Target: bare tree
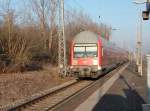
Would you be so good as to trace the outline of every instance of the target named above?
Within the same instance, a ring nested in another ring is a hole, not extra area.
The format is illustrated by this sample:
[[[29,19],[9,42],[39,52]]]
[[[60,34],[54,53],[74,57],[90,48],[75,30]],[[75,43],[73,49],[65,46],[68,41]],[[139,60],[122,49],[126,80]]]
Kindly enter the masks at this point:
[[[28,62],[29,58],[29,52],[31,45],[30,46],[31,41],[24,33],[23,35],[22,29],[18,26],[17,25],[17,18],[15,10],[11,8],[11,0],[7,0],[7,1],[1,3],[3,3],[1,8],[2,10],[1,14],[3,18],[3,24],[1,28],[0,45],[2,48],[4,52],[8,57],[10,60],[11,58],[11,63],[16,64],[16,66],[20,66],[20,64],[25,64],[23,63]],[[13,66],[15,66],[14,64]]]
[[[31,0],[32,7],[40,22],[39,26],[40,24],[40,27],[41,35],[45,43],[45,48],[49,48],[48,47],[47,41],[48,39],[47,34],[48,36],[47,31],[47,26],[48,28],[47,21],[47,17],[46,17],[48,13],[49,9],[49,0]]]
[[[40,27],[42,36],[45,40],[46,46],[46,49],[47,47],[50,51],[51,49],[52,40],[54,36],[53,35],[54,30],[55,32],[56,24],[56,16],[58,9],[57,11],[58,7],[58,0],[31,0],[32,6],[34,11],[38,17],[40,22]]]
[[[55,35],[53,36],[54,31],[55,33],[56,25],[56,17],[57,13],[58,9],[57,11],[59,3],[58,0],[50,0],[50,29],[49,42],[49,48],[51,51],[52,45],[51,47],[52,43],[52,42],[56,42],[52,40],[56,38],[53,38],[57,36]]]
[[[10,8],[11,0],[7,0],[4,2],[0,1],[2,2],[1,5],[1,15],[3,18],[4,22],[4,26],[6,30],[6,32],[8,33],[7,37],[8,35],[8,53],[11,53],[11,42],[10,44],[12,37],[13,30],[14,20],[14,13],[12,9]]]

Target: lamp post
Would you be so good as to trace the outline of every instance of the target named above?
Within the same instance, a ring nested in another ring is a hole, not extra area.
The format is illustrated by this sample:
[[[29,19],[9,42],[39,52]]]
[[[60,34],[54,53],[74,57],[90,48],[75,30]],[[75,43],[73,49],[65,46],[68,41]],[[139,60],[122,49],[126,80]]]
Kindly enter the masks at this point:
[[[138,68],[138,72],[140,75],[141,77],[143,72],[142,71],[142,20],[140,12],[139,15],[139,21],[138,24],[140,25],[137,25],[137,32],[136,45],[136,64]],[[136,4],[141,4],[141,1],[140,3],[138,2],[132,2]],[[142,4],[145,3],[144,1]],[[141,8],[140,11],[141,13]]]

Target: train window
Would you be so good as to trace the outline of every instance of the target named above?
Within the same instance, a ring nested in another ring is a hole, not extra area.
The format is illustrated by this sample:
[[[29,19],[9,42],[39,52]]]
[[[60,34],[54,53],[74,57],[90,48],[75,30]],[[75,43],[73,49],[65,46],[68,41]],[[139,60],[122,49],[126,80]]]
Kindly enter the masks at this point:
[[[87,57],[97,57],[97,47],[95,46],[96,47],[92,46],[93,47],[88,46],[87,48],[86,46],[86,53]]]
[[[74,51],[77,52],[85,52],[85,47],[74,47]]]
[[[78,58],[91,57],[97,57],[97,52],[98,48],[97,50],[97,44],[76,44],[74,47],[74,58]]]
[[[80,58],[85,56],[85,47],[76,47],[75,45],[74,50],[74,57],[76,58]]]

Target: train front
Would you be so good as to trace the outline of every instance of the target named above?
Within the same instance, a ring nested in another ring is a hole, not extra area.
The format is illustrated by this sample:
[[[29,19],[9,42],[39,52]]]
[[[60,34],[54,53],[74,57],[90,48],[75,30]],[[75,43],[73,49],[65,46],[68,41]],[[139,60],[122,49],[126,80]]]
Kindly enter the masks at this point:
[[[99,74],[100,72],[101,74],[101,44],[98,38],[98,35],[92,32],[88,31],[84,31],[75,36],[75,37],[72,44],[71,49],[71,72],[80,78],[84,77],[97,78]]]

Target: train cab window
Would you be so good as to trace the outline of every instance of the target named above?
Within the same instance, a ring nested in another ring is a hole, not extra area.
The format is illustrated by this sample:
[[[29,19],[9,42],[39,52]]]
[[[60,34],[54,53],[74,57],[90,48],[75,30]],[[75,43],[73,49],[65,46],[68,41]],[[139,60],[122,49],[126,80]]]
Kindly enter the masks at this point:
[[[80,58],[93,57],[97,57],[97,52],[98,48],[97,50],[97,44],[76,44],[74,47],[74,58]]]
[[[75,45],[74,50],[74,57],[76,58],[80,58],[85,56],[85,47],[76,47]]]
[[[87,47],[86,48],[86,53],[87,57],[97,57],[97,47],[95,46],[90,46],[92,47],[89,46]]]

